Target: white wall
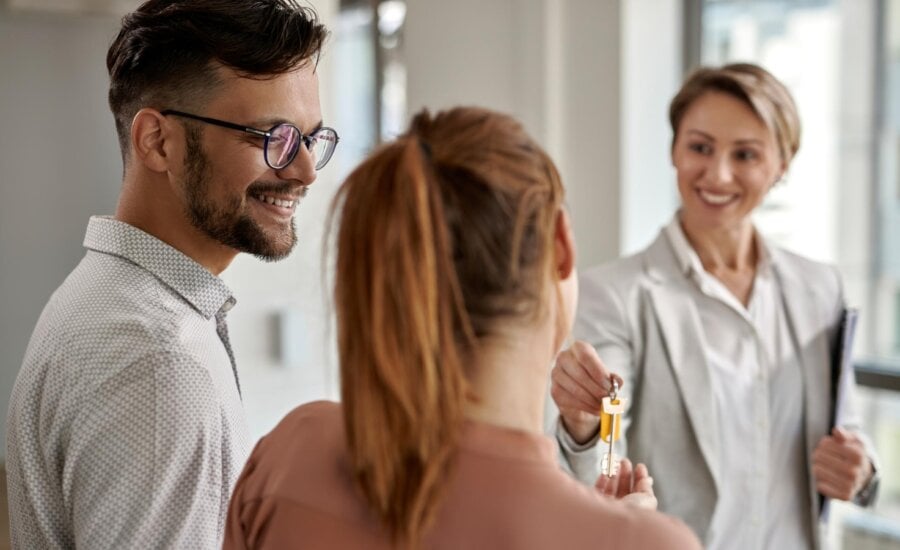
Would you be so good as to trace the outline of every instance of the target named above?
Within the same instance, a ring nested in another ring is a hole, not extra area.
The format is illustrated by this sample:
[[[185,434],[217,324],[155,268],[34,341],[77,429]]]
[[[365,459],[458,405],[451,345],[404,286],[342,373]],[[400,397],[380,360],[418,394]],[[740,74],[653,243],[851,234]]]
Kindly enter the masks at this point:
[[[622,215],[621,254],[629,254],[644,248],[655,238],[659,228],[670,220],[679,204],[675,173],[670,161],[671,135],[668,122],[668,105],[680,86],[682,75],[682,2],[675,0],[630,0],[622,4],[623,47],[621,108],[623,118],[622,139]]]
[[[462,104],[474,104],[507,112],[522,120],[529,132],[555,157],[567,188],[567,197],[579,242],[579,265],[587,265],[617,255],[619,246],[619,79],[620,47],[618,2],[557,2],[553,0],[498,0],[487,3],[476,0],[420,0],[410,3],[407,20],[405,49],[408,69],[408,103],[411,114],[423,105],[435,109]]]
[[[488,3],[475,0],[418,0],[410,3],[405,34],[410,113],[424,105],[435,109],[461,104],[477,104],[507,112],[519,118],[556,161],[563,176],[573,217],[581,267],[592,265],[646,245],[674,211],[677,201],[668,156],[667,103],[680,81],[680,2],[676,0],[496,0]]]

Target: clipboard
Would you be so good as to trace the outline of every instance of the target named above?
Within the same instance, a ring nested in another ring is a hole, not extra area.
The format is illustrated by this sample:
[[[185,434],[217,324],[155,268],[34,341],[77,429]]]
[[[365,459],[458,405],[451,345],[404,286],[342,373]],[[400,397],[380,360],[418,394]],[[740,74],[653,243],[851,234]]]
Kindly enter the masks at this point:
[[[855,382],[852,359],[852,351],[859,314],[859,310],[855,308],[845,308],[842,313],[841,321],[832,356],[831,373],[831,416],[829,422],[829,434],[831,429],[844,423],[847,403],[851,398]]]
[[[828,433],[830,434],[833,428],[844,423],[848,403],[854,390],[855,380],[852,358],[852,350],[860,311],[856,308],[844,308],[842,314],[838,332],[832,351],[831,362],[831,384],[829,428]],[[829,499],[820,494],[820,521],[828,522],[830,503]]]

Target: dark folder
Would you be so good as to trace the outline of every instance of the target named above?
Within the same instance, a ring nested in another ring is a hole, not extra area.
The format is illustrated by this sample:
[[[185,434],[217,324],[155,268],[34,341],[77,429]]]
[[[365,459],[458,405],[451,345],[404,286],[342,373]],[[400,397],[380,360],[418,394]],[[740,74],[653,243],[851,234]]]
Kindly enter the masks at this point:
[[[852,350],[859,313],[857,308],[845,308],[843,312],[839,330],[832,354],[831,375],[831,415],[829,425],[829,434],[831,428],[841,425],[844,419],[845,407],[852,393],[855,379],[853,371]]]
[[[831,400],[829,428],[829,435],[833,428],[843,423],[847,403],[852,394],[855,380],[852,359],[852,350],[859,313],[857,308],[844,308],[838,332],[832,351],[831,372]],[[820,520],[827,522],[830,507],[828,499],[820,494]]]

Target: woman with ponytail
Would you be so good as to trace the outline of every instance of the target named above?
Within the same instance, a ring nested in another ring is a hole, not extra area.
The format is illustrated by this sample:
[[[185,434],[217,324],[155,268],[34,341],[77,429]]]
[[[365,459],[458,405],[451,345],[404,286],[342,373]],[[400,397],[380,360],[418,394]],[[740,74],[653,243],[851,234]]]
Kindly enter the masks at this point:
[[[481,109],[458,108],[431,116],[425,111],[416,116],[408,132],[374,153],[347,178],[335,200],[332,219],[338,219],[335,295],[342,403],[320,402],[299,406],[257,445],[235,489],[228,518],[225,548],[567,548],[695,548],[699,545],[685,526],[655,512],[634,507],[572,481],[556,465],[555,442],[541,434],[548,370],[571,328],[577,295],[574,244],[559,175],[551,160],[512,118]],[[647,469],[624,464],[617,497],[655,502]]]

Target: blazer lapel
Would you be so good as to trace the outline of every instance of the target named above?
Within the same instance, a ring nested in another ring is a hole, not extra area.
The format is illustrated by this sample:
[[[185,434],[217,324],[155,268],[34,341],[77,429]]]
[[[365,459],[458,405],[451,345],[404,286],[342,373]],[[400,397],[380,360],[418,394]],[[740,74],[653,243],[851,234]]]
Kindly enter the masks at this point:
[[[660,236],[652,247],[647,269],[651,278],[656,281],[648,290],[665,345],[667,354],[704,460],[717,486],[721,483],[718,468],[719,431],[713,389],[709,368],[704,351],[704,342],[699,315],[693,302],[684,288],[684,275],[680,273],[664,235]]]
[[[811,291],[809,286],[792,269],[788,258],[779,254],[774,263],[775,272],[778,277],[782,301],[785,307],[789,326],[802,371],[803,380],[805,444],[807,464],[811,462],[811,455],[817,444],[820,436],[827,432],[830,402],[822,399],[821,395],[827,395],[827,386],[831,383],[827,375],[831,358],[827,339],[817,329],[824,314],[821,310],[821,303]],[[810,497],[812,502],[814,523],[818,514],[819,500],[810,474]]]

